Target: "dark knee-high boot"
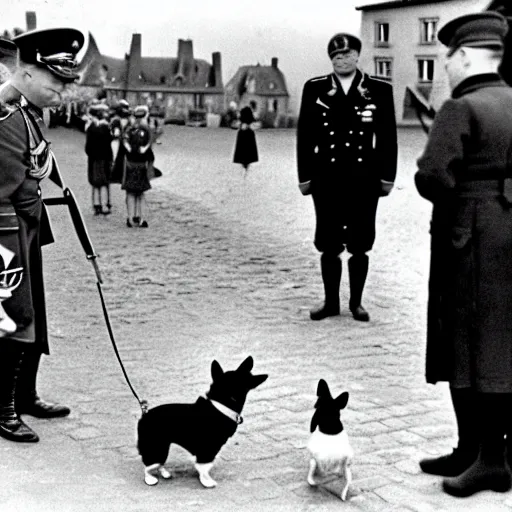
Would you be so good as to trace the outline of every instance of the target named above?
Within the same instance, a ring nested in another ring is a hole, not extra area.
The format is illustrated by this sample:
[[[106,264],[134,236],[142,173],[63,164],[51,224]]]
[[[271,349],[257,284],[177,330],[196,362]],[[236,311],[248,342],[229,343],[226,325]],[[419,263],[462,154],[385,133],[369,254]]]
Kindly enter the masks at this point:
[[[448,477],[458,476],[466,470],[477,458],[479,451],[479,435],[478,418],[475,412],[475,407],[477,394],[473,389],[469,388],[456,389],[451,387],[451,396],[458,429],[458,446],[449,454],[434,458],[428,458],[421,460],[419,464],[423,472],[436,475]]]
[[[369,321],[370,319],[369,314],[362,305],[362,296],[368,272],[369,264],[369,257],[365,254],[356,254],[351,257],[348,262],[350,290],[350,296],[349,307],[355,320],[362,321]]]
[[[325,295],[325,301],[323,305],[310,311],[310,318],[313,320],[321,320],[330,316],[335,316],[340,314],[340,304],[339,293],[342,270],[342,265],[339,255],[328,253],[322,253],[320,260],[321,264],[321,271]]]
[[[479,415],[482,419],[479,426],[481,435],[479,455],[474,463],[459,476],[445,479],[443,483],[443,490],[451,495],[459,497],[467,497],[484,490],[492,490],[498,492],[506,492],[512,488],[512,475],[505,458],[505,422],[508,418],[509,412],[508,406],[510,402],[509,394],[485,393],[479,393],[479,402],[483,405],[475,411],[475,415]]]
[[[0,350],[0,437],[17,442],[35,442],[39,441],[39,436],[19,418],[15,408],[15,394],[18,374],[23,353],[18,349],[4,346]]]
[[[36,350],[30,350],[25,353],[21,367],[19,380],[19,384],[16,391],[16,407],[18,414],[28,414],[40,418],[50,418],[63,417],[70,414],[70,409],[65,406],[44,401],[39,396],[36,389],[37,374],[41,357],[41,353]]]

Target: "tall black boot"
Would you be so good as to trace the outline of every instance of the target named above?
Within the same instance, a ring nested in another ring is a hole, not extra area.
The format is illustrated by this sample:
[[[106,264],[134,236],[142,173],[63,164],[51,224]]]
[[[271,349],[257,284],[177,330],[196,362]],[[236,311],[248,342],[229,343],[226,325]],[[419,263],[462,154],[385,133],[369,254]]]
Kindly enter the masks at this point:
[[[0,350],[0,437],[17,442],[35,442],[39,441],[38,435],[20,419],[15,409],[15,393],[18,374],[23,353],[19,349],[3,346]]]
[[[349,272],[350,294],[349,308],[354,318],[359,321],[369,321],[370,319],[369,314],[361,304],[363,292],[368,272],[369,264],[369,257],[365,254],[356,254],[351,257],[348,262]]]
[[[16,391],[16,407],[18,414],[28,414],[35,417],[48,419],[49,418],[63,417],[70,414],[70,409],[62,405],[50,403],[43,400],[39,397],[36,388],[37,375],[41,354],[39,351],[30,349],[25,354],[21,368],[19,380],[19,384]]]
[[[505,458],[505,422],[508,418],[509,413],[508,406],[510,402],[509,394],[487,393],[479,393],[479,402],[483,405],[474,413],[482,418],[480,425],[481,438],[479,455],[475,462],[459,476],[445,479],[443,483],[443,490],[451,495],[459,497],[467,497],[484,490],[492,490],[498,492],[506,492],[512,488],[512,475]]]
[[[451,388],[451,397],[457,424],[458,432],[458,446],[449,454],[436,458],[429,458],[421,460],[419,464],[423,472],[436,475],[448,477],[458,476],[471,466],[477,458],[479,451],[479,432],[478,417],[475,413],[475,406],[477,394],[472,388],[460,388],[462,389]]]
[[[310,311],[310,318],[313,320],[321,320],[330,316],[335,316],[340,314],[340,305],[339,292],[342,270],[342,265],[339,255],[330,253],[322,253],[320,260],[321,266],[321,271],[325,295],[325,301],[323,305]]]

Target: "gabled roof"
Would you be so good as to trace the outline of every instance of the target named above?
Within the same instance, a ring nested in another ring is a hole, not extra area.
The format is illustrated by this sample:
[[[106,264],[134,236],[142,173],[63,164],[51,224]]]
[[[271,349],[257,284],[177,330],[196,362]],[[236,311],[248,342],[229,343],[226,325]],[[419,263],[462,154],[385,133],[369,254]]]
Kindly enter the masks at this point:
[[[277,67],[271,66],[263,66],[259,65],[251,65],[241,66],[225,86],[227,92],[236,91],[238,95],[242,95],[241,93],[245,92],[250,82],[254,79],[254,94],[262,96],[289,96],[284,75]]]
[[[197,59],[187,60],[180,71],[179,67],[180,63],[178,58],[164,57],[140,57],[140,78],[137,84],[127,84],[129,56],[125,55],[125,59],[106,56],[101,54],[93,36],[89,33],[89,43],[78,70],[81,76],[78,84],[97,87],[103,85],[109,88],[128,89],[135,87],[143,87],[148,90],[160,90],[167,89],[195,91],[201,91],[209,87],[212,92],[223,89],[214,86],[214,73],[213,66],[205,60]]]
[[[420,5],[428,4],[441,3],[453,0],[392,0],[386,2],[369,4],[356,7],[356,10],[365,11],[383,10],[404,7]]]

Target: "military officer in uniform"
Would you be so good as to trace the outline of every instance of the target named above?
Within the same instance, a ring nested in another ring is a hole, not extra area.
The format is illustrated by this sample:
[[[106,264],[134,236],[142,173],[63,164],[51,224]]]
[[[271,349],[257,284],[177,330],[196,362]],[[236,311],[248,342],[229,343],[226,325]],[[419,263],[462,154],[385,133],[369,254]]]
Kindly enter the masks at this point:
[[[379,198],[390,193],[396,176],[397,154],[397,135],[392,86],[386,82],[372,78],[357,68],[362,42],[352,34],[340,33],[330,39],[327,50],[333,66],[333,73],[308,80],[303,90],[297,130],[297,158],[299,187],[303,195],[312,194],[316,216],[315,246],[320,253],[321,272],[326,299],[320,307],[309,312],[313,321],[340,314],[339,290],[342,270],[340,255],[345,249],[352,255],[348,261],[350,292],[349,308],[355,320],[368,321],[370,316],[361,303],[369,266],[368,252],[372,249],[375,238],[375,220]]]
[[[43,401],[36,391],[36,379],[41,355],[49,353],[46,319],[41,247],[53,241],[49,220],[41,198],[40,181],[51,176],[55,164],[54,155],[42,132],[42,107],[59,105],[66,85],[76,80],[76,55],[83,45],[85,36],[77,30],[63,28],[28,32],[14,38],[18,51],[18,61],[11,78],[0,87],[0,332],[0,436],[16,442],[38,442],[39,436],[21,420],[19,414],[27,414],[41,418],[65,417],[70,411],[68,407]]]
[[[443,481],[443,488],[449,494],[462,497],[484,490],[506,491],[511,488],[512,428],[510,413],[512,401],[512,90],[497,73],[503,53],[503,43],[508,27],[506,19],[498,13],[489,11],[457,17],[440,29],[438,38],[447,48],[445,65],[452,94],[436,114],[425,150],[419,160],[415,178],[418,192],[433,204],[431,228],[431,251],[427,335],[426,379],[429,383],[448,381],[458,429],[458,447],[449,455],[421,460],[420,466],[424,472],[448,477]]]

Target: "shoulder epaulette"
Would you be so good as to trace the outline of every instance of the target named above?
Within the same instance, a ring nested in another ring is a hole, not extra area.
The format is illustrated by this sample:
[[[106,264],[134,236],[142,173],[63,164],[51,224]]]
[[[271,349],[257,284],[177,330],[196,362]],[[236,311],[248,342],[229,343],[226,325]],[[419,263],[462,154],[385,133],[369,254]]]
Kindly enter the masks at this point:
[[[15,113],[18,108],[19,107],[15,104],[5,103],[0,103],[0,122],[5,120],[9,118],[11,115]]]
[[[309,82],[314,82],[321,81],[329,79],[330,75],[322,75],[324,76],[315,77],[309,80]]]

